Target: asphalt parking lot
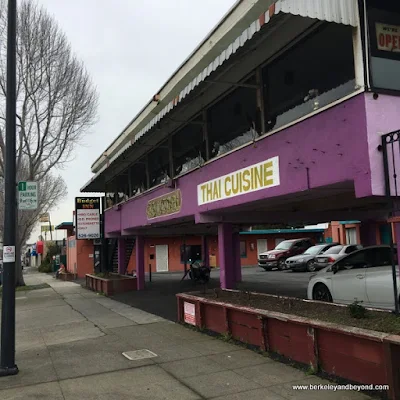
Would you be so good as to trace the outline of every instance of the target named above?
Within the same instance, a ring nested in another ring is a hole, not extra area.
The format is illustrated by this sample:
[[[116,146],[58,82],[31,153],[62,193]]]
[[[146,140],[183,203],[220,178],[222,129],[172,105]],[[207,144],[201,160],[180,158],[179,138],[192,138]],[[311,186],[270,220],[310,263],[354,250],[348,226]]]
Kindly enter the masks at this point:
[[[117,300],[132,306],[173,321],[177,319],[176,308],[177,310],[176,294],[182,292],[189,292],[202,289],[201,285],[195,285],[188,279],[180,282],[184,272],[174,273],[153,273],[152,278],[152,282],[149,282],[149,276],[146,277],[146,290],[142,292],[132,292],[120,294],[113,297]],[[243,267],[242,272],[243,282],[238,285],[238,290],[245,290],[271,294],[303,298],[307,297],[307,286],[311,273],[305,272],[277,271],[265,271],[257,267]],[[219,287],[219,270],[212,270],[210,283],[208,284],[208,288],[214,288]]]

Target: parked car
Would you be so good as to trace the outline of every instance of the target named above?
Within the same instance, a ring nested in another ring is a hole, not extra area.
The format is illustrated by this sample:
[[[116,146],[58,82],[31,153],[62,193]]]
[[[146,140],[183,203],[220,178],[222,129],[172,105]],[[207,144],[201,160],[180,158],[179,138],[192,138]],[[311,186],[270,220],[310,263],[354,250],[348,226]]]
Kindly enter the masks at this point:
[[[332,265],[310,277],[308,288],[308,299],[346,304],[350,304],[355,301],[362,302],[363,306],[370,307],[388,309],[394,309],[395,305],[391,259],[391,250],[389,246],[372,246],[357,251],[346,256],[337,261]],[[399,267],[396,268],[398,293],[400,293]],[[396,255],[395,261],[398,263]]]
[[[276,246],[274,250],[271,250],[260,254],[258,260],[258,266],[268,271],[274,268],[278,268],[280,270],[286,269],[286,259],[290,257],[304,253],[307,249],[314,245],[314,244],[310,238],[302,238],[298,239],[294,239],[288,240],[283,241]]]
[[[332,243],[326,244],[320,244],[313,246],[309,248],[302,254],[291,257],[286,260],[286,266],[293,271],[305,271],[314,272],[317,268],[315,261],[315,257],[326,252],[330,248],[338,245],[338,243]]]
[[[315,269],[322,269],[332,264],[341,258],[349,254],[362,248],[362,245],[338,245],[328,249],[325,253],[315,257]]]

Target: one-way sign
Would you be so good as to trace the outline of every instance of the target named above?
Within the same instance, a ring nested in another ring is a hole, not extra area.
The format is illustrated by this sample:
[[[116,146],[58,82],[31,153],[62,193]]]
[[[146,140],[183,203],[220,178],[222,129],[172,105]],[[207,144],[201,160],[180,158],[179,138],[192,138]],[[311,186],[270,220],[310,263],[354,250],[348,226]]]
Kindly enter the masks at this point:
[[[18,202],[19,210],[36,210],[38,207],[38,186],[37,182],[18,182]]]

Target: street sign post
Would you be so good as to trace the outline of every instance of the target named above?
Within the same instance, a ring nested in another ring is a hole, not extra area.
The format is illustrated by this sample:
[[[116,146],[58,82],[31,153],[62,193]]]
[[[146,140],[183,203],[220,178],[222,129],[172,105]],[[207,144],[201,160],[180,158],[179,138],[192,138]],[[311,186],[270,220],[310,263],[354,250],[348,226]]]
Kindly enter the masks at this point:
[[[15,375],[19,372],[15,361],[15,259],[15,247],[17,240],[16,223],[17,219],[16,196],[15,184],[16,180],[16,107],[17,103],[16,84],[17,71],[16,62],[17,10],[17,0],[8,0],[7,33],[7,62],[6,97],[6,140],[4,168],[4,247],[6,250],[8,262],[3,262],[2,285],[3,283],[2,298],[0,360],[0,376],[6,376]]]
[[[36,210],[38,207],[38,186],[37,182],[23,182],[18,182],[18,204],[19,210]]]

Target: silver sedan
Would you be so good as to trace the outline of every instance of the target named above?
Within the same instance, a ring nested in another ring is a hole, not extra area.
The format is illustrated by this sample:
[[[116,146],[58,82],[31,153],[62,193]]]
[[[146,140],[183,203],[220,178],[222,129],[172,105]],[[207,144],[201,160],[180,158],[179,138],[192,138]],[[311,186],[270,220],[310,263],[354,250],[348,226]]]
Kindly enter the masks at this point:
[[[324,253],[315,257],[315,262],[318,269],[321,269],[329,266],[341,258],[355,251],[362,249],[363,246],[359,245],[337,245],[329,249]]]

